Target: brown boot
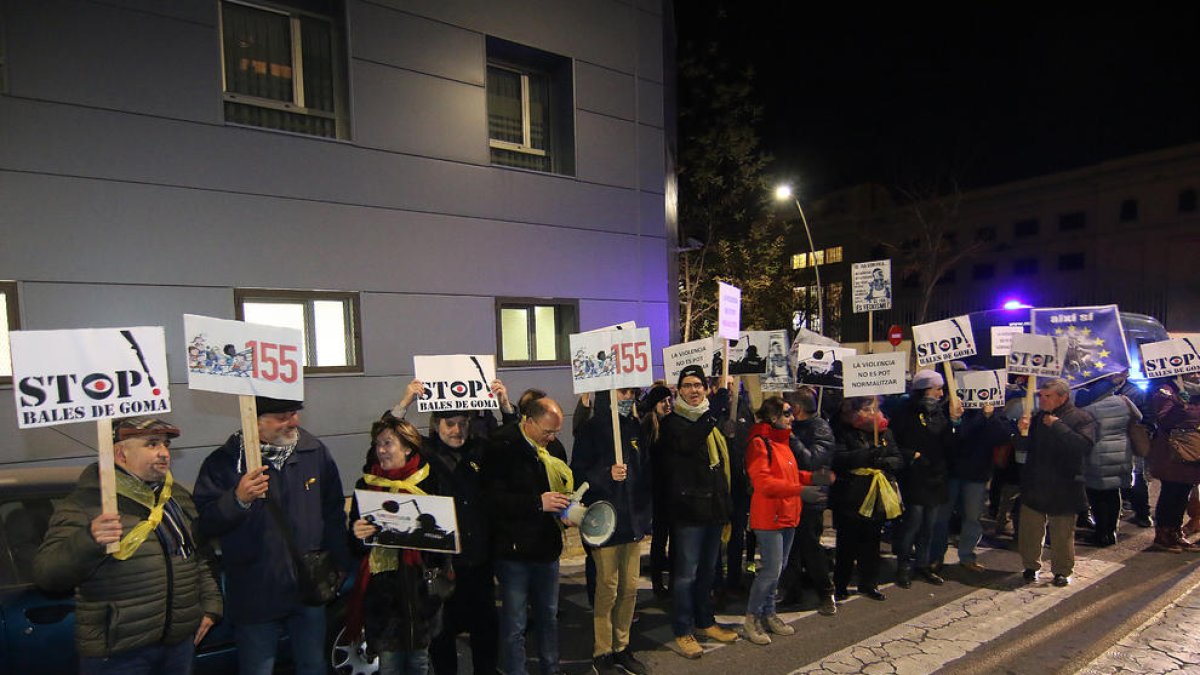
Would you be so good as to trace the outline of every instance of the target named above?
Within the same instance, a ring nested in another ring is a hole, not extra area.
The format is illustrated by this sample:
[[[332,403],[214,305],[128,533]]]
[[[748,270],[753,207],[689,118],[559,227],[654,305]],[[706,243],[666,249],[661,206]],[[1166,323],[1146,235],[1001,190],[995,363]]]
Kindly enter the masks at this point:
[[[1174,540],[1176,544],[1182,551],[1191,552],[1200,551],[1200,547],[1198,547],[1187,539],[1183,529],[1180,528],[1173,531]]]
[[[1175,540],[1172,528],[1159,526],[1155,528],[1155,537],[1151,549],[1173,553],[1181,553],[1182,549]]]

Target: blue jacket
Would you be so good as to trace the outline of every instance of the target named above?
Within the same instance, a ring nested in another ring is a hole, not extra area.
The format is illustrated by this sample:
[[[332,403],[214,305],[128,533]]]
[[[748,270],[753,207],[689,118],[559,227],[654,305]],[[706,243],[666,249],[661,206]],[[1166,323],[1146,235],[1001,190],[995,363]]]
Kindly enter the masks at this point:
[[[238,505],[234,492],[245,466],[239,435],[234,434],[204,461],[192,495],[200,515],[199,528],[205,535],[220,537],[223,569],[226,577],[226,614],[236,623],[260,623],[280,618],[302,606],[297,588],[295,567],[284,536],[262,500],[256,500],[245,510]],[[269,496],[280,504],[300,553],[318,550],[330,551],[341,569],[348,573],[353,569],[346,539],[345,501],[338,469],[327,448],[315,437],[301,429],[299,442],[280,473],[268,464]]]
[[[627,467],[626,480],[619,482],[612,480],[611,469],[615,460],[608,391],[596,394],[594,414],[576,432],[571,465],[577,485],[587,480],[590,488],[583,498],[583,503],[588,505],[603,500],[611,502],[616,512],[616,528],[613,535],[605,545],[617,545],[641,540],[650,528],[652,519],[652,498],[651,467],[648,449],[641,443],[641,426],[631,417],[620,417],[623,459]]]

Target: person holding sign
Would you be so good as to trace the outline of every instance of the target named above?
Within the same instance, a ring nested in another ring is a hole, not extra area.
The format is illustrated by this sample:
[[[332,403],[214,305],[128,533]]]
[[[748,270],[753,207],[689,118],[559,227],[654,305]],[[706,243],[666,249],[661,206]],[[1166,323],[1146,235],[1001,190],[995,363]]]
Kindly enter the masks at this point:
[[[1155,513],[1156,527],[1155,548],[1172,552],[1197,550],[1196,546],[1187,540],[1181,528],[1190,493],[1200,481],[1200,465],[1191,459],[1200,448],[1200,374],[1193,373],[1177,377],[1171,381],[1159,381],[1151,397],[1150,406],[1158,426],[1158,431],[1153,439],[1149,461],[1151,473],[1161,482]]]
[[[199,543],[195,533],[196,510],[188,491],[174,482],[170,470],[170,441],[181,434],[176,427],[158,418],[140,417],[114,420],[113,437],[119,514],[101,515],[98,464],[85,468],[73,493],[55,504],[55,511],[33,565],[34,583],[48,592],[67,592],[76,588],[76,644],[81,674],[138,672],[171,675],[191,673],[195,647],[222,614],[222,601],[209,548]],[[113,542],[121,545],[116,553],[106,554],[105,547]]]
[[[637,388],[616,389],[622,449],[622,462],[616,460],[610,412],[610,391],[598,391],[593,396],[594,414],[576,432],[571,467],[575,476],[590,485],[582,501],[587,506],[602,500],[612,504],[616,514],[616,527],[608,541],[590,551],[596,567],[596,588],[593,605],[594,627],[593,668],[598,675],[616,675],[622,671],[635,675],[647,675],[647,667],[629,650],[630,632],[636,601],[638,579],[640,572],[640,543],[651,526],[651,482],[649,452],[641,435],[641,427],[633,415]]]
[[[564,415],[559,405],[550,397],[541,397],[521,406],[523,417],[519,423],[504,425],[493,434],[484,453],[481,476],[485,499],[490,509],[496,571],[500,586],[500,669],[507,675],[524,675],[526,671],[525,632],[528,606],[532,607],[537,633],[541,675],[560,673],[557,612],[559,581],[559,563],[563,542],[560,515],[570,502],[569,494],[574,490],[574,478],[561,445],[553,445],[564,424]]]
[[[306,598],[294,550],[328,556],[340,571],[348,574],[353,564],[348,550],[342,485],[337,466],[324,443],[299,426],[303,401],[257,397],[256,401],[259,448],[244,448],[240,430],[205,459],[196,482],[195,499],[200,515],[200,530],[207,536],[220,537],[225,572],[229,617],[234,621],[240,675],[269,675],[273,670],[280,634],[288,632],[297,675],[324,675],[325,606]],[[259,452],[262,467],[246,472],[246,452]]]
[[[446,577],[450,572],[449,556],[410,549],[368,545],[380,531],[380,527],[360,516],[359,502],[354,498],[350,513],[352,544],[361,561],[347,611],[346,629],[347,635],[357,635],[360,628],[364,629],[368,648],[379,655],[379,675],[426,674],[429,669],[429,644],[439,627],[443,598],[434,590],[441,587],[427,582],[427,578]],[[414,426],[389,414],[371,426],[372,452],[363,476],[356,482],[355,489],[405,494],[437,494],[436,480],[431,474],[431,469],[419,452],[422,440]]]
[[[1070,400],[1069,384],[1059,377],[1039,382],[1038,399],[1039,410],[1032,418],[1022,417],[1016,423],[1021,434],[1013,437],[1015,448],[1027,452],[1021,475],[1021,504],[1018,546],[1024,565],[1024,579],[1028,582],[1036,582],[1041,566],[1042,551],[1048,527],[1055,586],[1068,586],[1074,565],[1074,536],[1076,515],[1088,507],[1083,476],[1084,464],[1097,439],[1097,422],[1091,414],[1074,406]]]
[[[716,623],[711,592],[722,541],[727,540],[731,511],[730,486],[731,480],[729,451],[725,437],[716,426],[728,408],[728,388],[719,389],[710,403],[706,378],[701,365],[689,365],[680,371],[673,411],[662,420],[662,443],[668,454],[667,464],[670,477],[671,540],[674,550],[672,627],[678,652],[687,658],[700,658],[704,653],[692,632],[722,642],[736,642],[737,633]]]

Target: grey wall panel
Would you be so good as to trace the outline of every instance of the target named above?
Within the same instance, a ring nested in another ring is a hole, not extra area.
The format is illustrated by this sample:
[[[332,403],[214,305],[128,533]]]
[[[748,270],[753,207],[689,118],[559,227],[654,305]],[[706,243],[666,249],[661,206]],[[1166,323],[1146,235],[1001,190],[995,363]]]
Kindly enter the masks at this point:
[[[263,130],[199,125],[0,97],[0,146],[6,149],[0,160],[0,169],[94,177],[367,205],[634,233],[635,197],[630,190],[591,184],[567,177],[443,161],[358,148],[349,144],[300,137]],[[632,185],[635,180],[631,139],[628,159],[623,162],[619,184]],[[11,177],[0,177],[1,191]]]
[[[662,129],[664,125],[664,86],[659,83],[637,78],[637,94],[638,120],[640,124],[655,127]]]
[[[390,8],[364,2],[349,2],[348,6],[350,41],[353,57],[481,86],[485,84],[484,64],[486,60],[483,36],[479,33],[458,28]]]
[[[354,109],[355,142],[365,146],[435,158],[481,163],[489,162],[486,128],[487,118],[485,90],[481,87],[366,62],[360,61],[353,65],[357,92]]]
[[[582,111],[577,112],[577,175],[583,179],[609,185],[615,185],[631,188],[637,186],[637,164],[636,131],[634,123]]]
[[[215,25],[205,25],[88,2],[64,0],[48,0],[37,2],[9,2],[7,24],[7,76],[11,95],[210,122],[218,121],[221,109],[219,48]]]
[[[31,330],[46,330],[134,326],[164,326],[171,383],[187,382],[182,315],[188,313],[233,319],[233,293],[228,289],[158,286],[34,283],[24,283],[20,289],[23,308],[22,327]],[[136,265],[136,257],[126,261]]]
[[[638,301],[614,301],[586,300],[580,302],[580,331],[588,331],[601,327],[631,321],[637,321],[639,317]]]
[[[665,192],[666,172],[665,140],[662,130],[638,124],[638,175],[639,185],[641,189],[661,194]]]
[[[640,241],[640,254],[642,287],[638,296],[643,301],[664,302],[668,300],[669,294],[669,287],[667,269],[667,254],[664,249],[662,240],[643,238]]]
[[[495,301],[488,297],[436,296],[415,294],[365,293],[361,299],[364,339],[365,372],[370,375],[413,375],[413,355],[466,353],[471,354],[494,354],[497,348],[495,328]]]
[[[663,32],[662,17],[657,15],[636,11],[637,61],[638,75],[643,78],[663,83]]]
[[[633,76],[582,62],[577,62],[575,70],[576,78],[576,104],[579,109],[633,121],[635,112],[634,80]]]
[[[666,207],[664,195],[656,192],[640,192],[639,197],[639,218],[640,230],[642,234],[657,237],[666,237]],[[668,246],[675,247],[675,242],[664,242],[664,248]]]
[[[571,431],[572,417],[577,398],[573,393],[572,381],[569,368],[564,366],[547,368],[506,368],[499,371],[498,376],[504,381],[512,399],[516,401],[527,388],[537,388],[543,390],[560,405],[566,417],[560,438],[570,455],[573,442]]]

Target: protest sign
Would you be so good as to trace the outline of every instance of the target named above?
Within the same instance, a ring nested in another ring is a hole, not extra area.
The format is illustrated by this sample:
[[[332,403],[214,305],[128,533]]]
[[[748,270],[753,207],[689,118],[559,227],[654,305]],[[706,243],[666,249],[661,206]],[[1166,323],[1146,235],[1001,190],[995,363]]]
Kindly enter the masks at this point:
[[[964,315],[949,319],[913,326],[914,340],[918,365],[926,366],[971,356],[977,354],[969,316]]]
[[[304,338],[301,330],[186,314],[183,318],[187,352],[188,384],[190,389],[230,394],[257,396],[294,400],[304,400],[302,355],[304,350]]]
[[[1013,336],[1024,333],[1024,328],[1021,326],[992,326],[990,331],[991,333],[991,356],[1007,356],[1011,348]]]
[[[69,422],[92,421],[135,415],[156,414],[171,411],[163,327],[120,328],[38,331],[15,331],[10,333],[15,403],[19,428],[45,427]]]
[[[892,308],[891,259],[856,263],[852,264],[853,306],[853,313],[859,313],[886,310]]]
[[[364,540],[365,545],[392,548],[402,548],[449,553],[461,552],[454,500],[452,497],[385,492],[358,489],[354,492],[361,518],[381,529],[376,534]]]
[[[718,352],[718,341],[713,338],[702,338],[697,340],[670,346],[663,349],[664,361],[664,368],[666,380],[672,386],[678,381],[679,373],[686,367],[692,365],[698,365],[705,369],[707,375],[711,376],[717,374],[709,370],[714,360],[714,354]]]
[[[787,333],[784,329],[776,331],[767,331],[767,346],[766,371],[761,381],[761,390],[766,391],[789,391],[794,390],[795,384],[791,362],[788,355],[787,344]]]
[[[418,413],[448,410],[468,410],[499,409],[499,403],[489,388],[495,377],[494,355],[470,355],[457,354],[449,355],[413,356],[415,378],[424,384],[425,390],[418,402]]]
[[[719,307],[718,322],[718,336],[730,340],[738,340],[740,331],[740,314],[741,292],[740,288],[718,281],[718,303]]]
[[[634,328],[630,330],[618,330],[596,331],[569,335],[572,364],[573,390],[575,394],[623,388],[648,386],[653,383],[650,337],[649,328]]]
[[[844,372],[844,396],[849,397],[894,394],[903,393],[907,387],[905,382],[907,354],[903,352],[886,352],[886,353],[863,355],[848,355],[843,358]]]
[[[1067,340],[1061,375],[1074,388],[1125,370],[1129,368],[1128,354],[1123,330],[1117,305],[1059,308],[1038,308],[1030,310],[1033,333],[1058,337]]]
[[[1006,358],[1008,372],[1017,375],[1031,375],[1041,377],[1058,377],[1062,371],[1067,341],[1049,336],[1020,333],[1013,336],[1009,353]]]
[[[796,356],[796,384],[822,387],[843,388],[844,358],[857,354],[856,349],[819,345],[796,344],[793,350]]]
[[[1191,338],[1180,338],[1140,345],[1145,376],[1151,379],[1200,372],[1200,354],[1197,350],[1196,341]]]
[[[779,355],[784,357],[784,346],[786,342],[786,331],[744,331],[740,333],[736,343],[731,342],[729,348],[729,375],[763,375],[767,373],[768,359],[773,345],[777,345]],[[722,370],[722,352],[718,351],[713,358],[712,373]]]
[[[989,405],[999,408],[1004,406],[1007,377],[1005,369],[985,371],[963,371],[955,374],[955,383],[958,397],[962,404],[964,409],[981,409]]]

